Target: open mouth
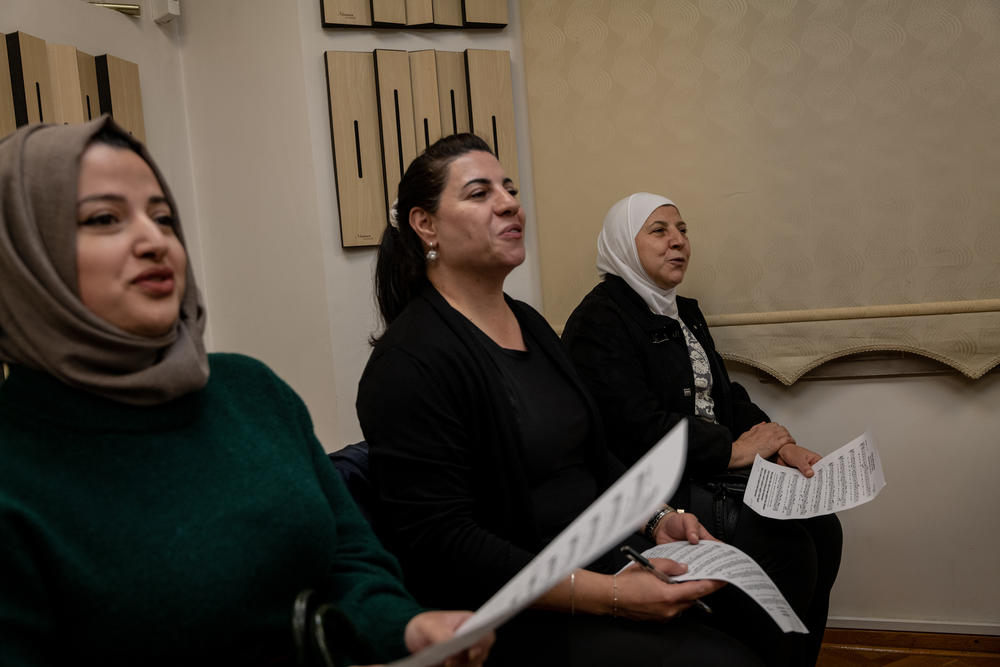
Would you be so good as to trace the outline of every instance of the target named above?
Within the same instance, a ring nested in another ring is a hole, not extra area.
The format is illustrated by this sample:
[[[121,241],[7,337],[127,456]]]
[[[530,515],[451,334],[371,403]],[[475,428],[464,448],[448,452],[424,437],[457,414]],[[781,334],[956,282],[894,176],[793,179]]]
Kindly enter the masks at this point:
[[[151,295],[164,295],[172,293],[175,285],[174,272],[166,267],[147,270],[143,272],[132,281],[132,283]]]

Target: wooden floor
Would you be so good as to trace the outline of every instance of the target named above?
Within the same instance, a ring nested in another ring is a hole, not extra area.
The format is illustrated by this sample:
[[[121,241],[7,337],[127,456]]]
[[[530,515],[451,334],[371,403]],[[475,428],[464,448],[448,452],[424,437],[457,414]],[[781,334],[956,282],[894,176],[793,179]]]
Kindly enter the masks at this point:
[[[846,667],[855,665],[905,667],[1000,667],[1000,637],[990,636],[833,629],[827,629],[817,667]]]

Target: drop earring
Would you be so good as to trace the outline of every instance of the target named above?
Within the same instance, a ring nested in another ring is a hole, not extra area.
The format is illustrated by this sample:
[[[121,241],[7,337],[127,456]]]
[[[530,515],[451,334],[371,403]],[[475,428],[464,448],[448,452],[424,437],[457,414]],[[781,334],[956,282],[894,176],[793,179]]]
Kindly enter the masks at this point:
[[[436,249],[435,245],[431,244],[426,254],[426,261],[429,263],[433,263],[438,259],[439,255],[438,251]]]

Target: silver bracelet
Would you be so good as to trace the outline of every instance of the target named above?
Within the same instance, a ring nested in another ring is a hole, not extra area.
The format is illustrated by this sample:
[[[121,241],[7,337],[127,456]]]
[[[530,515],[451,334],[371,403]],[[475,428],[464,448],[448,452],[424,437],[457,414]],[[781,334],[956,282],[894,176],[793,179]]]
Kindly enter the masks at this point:
[[[613,598],[612,617],[617,618],[618,614],[618,604],[617,581],[617,573],[613,575]]]

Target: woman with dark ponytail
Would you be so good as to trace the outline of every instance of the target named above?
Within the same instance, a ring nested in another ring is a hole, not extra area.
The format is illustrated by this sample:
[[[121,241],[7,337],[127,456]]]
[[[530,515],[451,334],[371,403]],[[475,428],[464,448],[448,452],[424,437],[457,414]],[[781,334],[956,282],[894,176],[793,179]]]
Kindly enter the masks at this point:
[[[453,159],[471,151],[491,152],[485,141],[476,135],[465,133],[448,136],[433,144],[412,162],[399,186],[397,199],[390,213],[390,223],[382,237],[378,254],[375,277],[376,298],[384,322],[387,327],[405,307],[426,285],[426,251],[420,238],[408,223],[410,211],[419,208],[432,213],[437,210],[438,201],[446,183],[448,166]]]
[[[385,326],[361,379],[357,404],[362,429],[371,448],[372,473],[377,497],[373,520],[384,543],[401,561],[407,586],[424,605],[474,608],[480,606],[538,553],[624,471],[608,453],[597,410],[552,329],[533,308],[503,294],[504,279],[525,257],[525,216],[515,186],[485,142],[471,134],[459,134],[439,140],[414,161],[403,176],[394,213],[381,242],[376,271],[377,300]],[[759,665],[755,654],[733,638],[707,626],[696,611],[680,616],[695,600],[722,587],[721,582],[703,580],[669,585],[635,567],[613,575],[624,564],[617,549],[572,574],[501,629],[488,664],[605,665]],[[655,543],[710,538],[691,513],[665,512],[651,530],[652,541],[637,532],[626,541],[641,550]],[[668,575],[685,572],[686,566],[664,559],[653,562]]]

